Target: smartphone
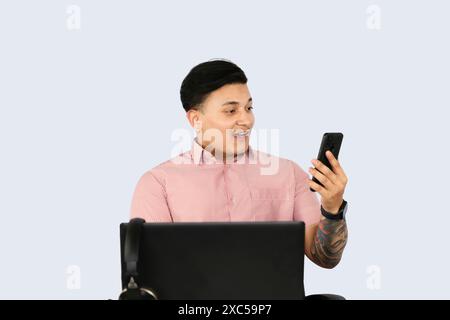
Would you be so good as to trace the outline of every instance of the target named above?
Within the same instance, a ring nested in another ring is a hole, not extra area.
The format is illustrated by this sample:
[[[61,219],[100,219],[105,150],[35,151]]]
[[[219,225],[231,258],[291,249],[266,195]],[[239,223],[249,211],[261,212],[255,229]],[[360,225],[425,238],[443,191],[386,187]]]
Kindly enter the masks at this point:
[[[317,159],[325,165],[332,170],[332,168],[325,153],[329,149],[337,160],[342,142],[343,138],[343,134],[339,132],[333,133],[324,133],[320,147]],[[324,186],[313,176],[312,180],[322,186]],[[311,192],[315,192],[315,189],[310,188]]]

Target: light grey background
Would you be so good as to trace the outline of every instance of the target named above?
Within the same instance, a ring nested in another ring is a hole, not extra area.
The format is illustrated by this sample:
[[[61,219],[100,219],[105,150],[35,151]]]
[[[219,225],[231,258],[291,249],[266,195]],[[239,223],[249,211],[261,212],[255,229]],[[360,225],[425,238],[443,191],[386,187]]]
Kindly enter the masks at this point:
[[[131,196],[138,179],[145,171],[169,158],[175,142],[171,140],[171,133],[178,128],[190,129],[179,99],[179,89],[182,79],[194,65],[212,58],[227,58],[242,66],[249,79],[249,85],[255,104],[256,128],[279,128],[281,141],[280,156],[294,160],[305,169],[316,155],[323,132],[340,131],[345,134],[340,160],[349,178],[345,197],[349,202],[349,241],[342,263],[333,270],[321,269],[307,262],[305,280],[307,293],[339,293],[351,299],[450,298],[448,273],[450,262],[447,248],[449,219],[448,196],[450,178],[447,167],[450,153],[448,149],[449,55],[450,6],[447,1],[332,1],[71,1],[2,1],[0,5],[0,249],[1,255],[0,298],[116,299],[120,290],[119,247],[119,223],[128,220]],[[67,27],[69,5],[77,5],[81,10],[81,28],[75,31]],[[371,4],[381,9],[381,29],[375,30],[367,26]],[[67,268],[72,265],[80,267],[80,289],[69,289]],[[370,285],[374,275],[367,271],[370,266],[377,268],[378,285]]]

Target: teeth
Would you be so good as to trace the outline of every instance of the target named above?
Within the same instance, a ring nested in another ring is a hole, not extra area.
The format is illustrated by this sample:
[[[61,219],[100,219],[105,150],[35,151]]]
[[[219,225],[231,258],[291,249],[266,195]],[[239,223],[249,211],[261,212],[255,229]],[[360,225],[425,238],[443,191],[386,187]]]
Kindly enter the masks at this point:
[[[251,130],[246,130],[248,131],[237,131],[233,133],[233,135],[238,136],[245,136],[249,135],[250,131]]]

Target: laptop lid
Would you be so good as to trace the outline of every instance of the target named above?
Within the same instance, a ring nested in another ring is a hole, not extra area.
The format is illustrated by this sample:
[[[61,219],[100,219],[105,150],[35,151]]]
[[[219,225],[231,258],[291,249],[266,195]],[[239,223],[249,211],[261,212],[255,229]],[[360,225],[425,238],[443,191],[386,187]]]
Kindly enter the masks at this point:
[[[303,273],[304,261],[304,239],[305,227],[303,222],[278,222],[197,222],[175,223],[146,223],[142,225],[140,240],[138,269],[139,275],[138,281],[139,286],[151,289],[161,299],[304,299]],[[128,222],[120,225],[122,273],[122,288],[126,287],[124,256],[124,244]]]

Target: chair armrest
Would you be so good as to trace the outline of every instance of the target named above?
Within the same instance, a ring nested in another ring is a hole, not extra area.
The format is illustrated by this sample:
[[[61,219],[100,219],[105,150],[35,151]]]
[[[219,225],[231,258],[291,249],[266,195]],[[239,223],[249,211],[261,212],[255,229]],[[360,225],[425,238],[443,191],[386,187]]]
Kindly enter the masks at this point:
[[[328,300],[347,300],[343,297],[338,295],[332,294],[312,294],[314,295],[309,295],[305,297],[305,300],[308,301]]]

